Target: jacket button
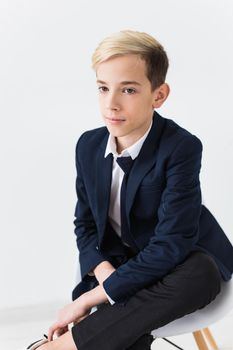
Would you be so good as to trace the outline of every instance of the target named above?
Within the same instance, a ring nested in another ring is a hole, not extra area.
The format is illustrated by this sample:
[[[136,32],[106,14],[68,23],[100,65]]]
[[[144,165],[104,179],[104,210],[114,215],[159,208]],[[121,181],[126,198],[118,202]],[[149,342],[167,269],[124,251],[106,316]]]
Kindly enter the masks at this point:
[[[96,250],[99,250],[99,248],[100,247],[96,246]]]

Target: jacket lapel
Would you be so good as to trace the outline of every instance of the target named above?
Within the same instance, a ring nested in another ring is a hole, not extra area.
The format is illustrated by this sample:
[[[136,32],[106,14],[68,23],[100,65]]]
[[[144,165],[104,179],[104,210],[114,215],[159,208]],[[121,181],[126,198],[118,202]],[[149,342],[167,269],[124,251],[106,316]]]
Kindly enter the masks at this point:
[[[154,165],[156,163],[158,150],[158,145],[165,123],[165,119],[160,116],[157,112],[154,112],[153,123],[150,131],[144,143],[138,156],[135,160],[134,164],[129,175],[127,188],[126,199],[126,213],[128,220],[129,228],[130,226],[129,215],[131,208],[133,204],[135,195],[140,183],[146,174]]]
[[[99,226],[99,231],[99,237],[101,243],[105,230],[107,221],[108,212],[110,197],[111,184],[112,174],[112,165],[113,159],[111,153],[105,158],[104,156],[109,134],[107,133],[104,139],[100,145],[96,159],[96,180],[95,197],[97,205],[97,214]]]

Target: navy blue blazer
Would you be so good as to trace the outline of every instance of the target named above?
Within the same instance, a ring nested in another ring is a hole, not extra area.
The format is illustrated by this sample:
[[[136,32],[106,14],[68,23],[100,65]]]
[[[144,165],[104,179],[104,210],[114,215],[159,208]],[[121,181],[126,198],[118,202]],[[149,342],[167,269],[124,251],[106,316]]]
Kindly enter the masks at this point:
[[[78,199],[75,211],[75,232],[77,239],[82,280],[73,291],[73,299],[94,287],[98,284],[96,277],[88,275],[101,261],[108,260],[117,268],[103,283],[106,292],[115,302],[124,303],[139,290],[156,282],[171,271],[176,265],[180,263],[192,252],[196,250],[203,251],[213,257],[225,281],[230,280],[233,270],[233,247],[216,220],[207,208],[202,203],[199,176],[201,166],[202,144],[198,138],[171,120],[164,118],[154,111],[152,127],[134,163],[128,178],[126,208],[128,224],[130,231],[129,241],[134,254],[130,259],[126,259],[124,247],[108,221],[108,212],[111,186],[112,164],[112,155],[104,158],[105,150],[109,134],[107,128],[103,127],[86,132],[79,138],[76,149],[76,158],[77,174],[76,187]]]

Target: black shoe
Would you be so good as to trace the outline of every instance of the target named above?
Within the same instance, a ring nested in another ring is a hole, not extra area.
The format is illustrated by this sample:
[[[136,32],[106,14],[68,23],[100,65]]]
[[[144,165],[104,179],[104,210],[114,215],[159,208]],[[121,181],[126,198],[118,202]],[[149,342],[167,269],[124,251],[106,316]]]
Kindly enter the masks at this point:
[[[44,338],[32,343],[33,344],[31,344],[25,349],[30,350],[34,350],[38,348],[40,346],[48,342],[47,336],[45,335],[44,334]]]

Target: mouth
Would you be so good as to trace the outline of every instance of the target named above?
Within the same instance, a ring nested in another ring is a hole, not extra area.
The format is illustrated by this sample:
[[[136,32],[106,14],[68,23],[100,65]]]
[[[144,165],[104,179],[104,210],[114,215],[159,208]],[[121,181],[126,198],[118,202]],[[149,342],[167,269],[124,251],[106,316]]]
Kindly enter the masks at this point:
[[[120,123],[125,121],[125,119],[123,118],[109,117],[104,118],[109,122],[112,123]]]

